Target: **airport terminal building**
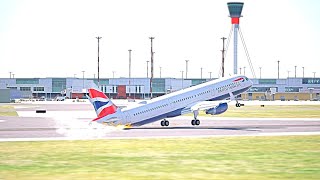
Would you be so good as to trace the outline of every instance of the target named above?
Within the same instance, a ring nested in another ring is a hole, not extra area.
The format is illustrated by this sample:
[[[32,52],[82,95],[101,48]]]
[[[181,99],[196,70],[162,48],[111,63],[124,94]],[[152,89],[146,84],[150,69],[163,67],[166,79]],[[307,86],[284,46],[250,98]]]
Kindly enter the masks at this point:
[[[7,99],[29,98],[56,99],[60,97],[73,98],[85,98],[86,90],[88,88],[97,88],[98,80],[91,78],[0,78],[0,97],[10,96]],[[187,79],[165,78],[154,78],[152,81],[152,94],[150,91],[150,78],[104,78],[100,80],[100,89],[111,98],[118,99],[141,99],[160,96],[175,91],[202,83],[211,80],[209,79]],[[320,100],[320,78],[287,78],[285,79],[252,79],[253,85],[249,91],[241,95],[240,99],[247,100]]]

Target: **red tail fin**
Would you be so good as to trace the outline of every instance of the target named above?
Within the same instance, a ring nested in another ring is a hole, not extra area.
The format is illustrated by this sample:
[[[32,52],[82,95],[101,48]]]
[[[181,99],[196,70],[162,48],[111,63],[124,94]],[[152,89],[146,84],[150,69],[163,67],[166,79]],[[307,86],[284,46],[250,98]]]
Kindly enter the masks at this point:
[[[111,100],[102,92],[98,90],[94,89],[88,89],[89,93],[89,99],[90,101],[94,107],[97,114],[98,118],[103,117],[116,112],[118,108],[117,106],[113,104]]]

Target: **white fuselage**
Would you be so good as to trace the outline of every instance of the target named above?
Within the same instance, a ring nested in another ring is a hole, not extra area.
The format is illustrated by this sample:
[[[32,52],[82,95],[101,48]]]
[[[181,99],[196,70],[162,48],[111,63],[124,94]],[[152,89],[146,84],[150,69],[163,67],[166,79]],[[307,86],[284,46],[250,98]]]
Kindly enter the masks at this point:
[[[230,98],[230,92],[235,96],[248,90],[252,86],[252,82],[248,78],[244,76],[232,76],[234,77],[223,78],[207,82],[175,92],[155,98],[151,100],[146,104],[142,104],[136,107],[130,107],[120,110],[113,114],[109,115],[100,120],[106,123],[115,124],[129,124],[135,126],[137,126],[149,123],[166,118],[178,116],[185,113],[185,112],[190,113],[190,107],[194,104],[198,102],[205,101],[210,101],[221,100]]]

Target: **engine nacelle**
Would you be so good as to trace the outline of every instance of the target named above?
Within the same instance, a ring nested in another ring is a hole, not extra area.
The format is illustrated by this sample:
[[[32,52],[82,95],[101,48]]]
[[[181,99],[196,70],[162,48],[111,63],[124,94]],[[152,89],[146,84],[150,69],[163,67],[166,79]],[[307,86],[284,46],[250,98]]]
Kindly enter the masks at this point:
[[[206,110],[206,114],[216,115],[224,113],[228,108],[228,104],[226,103],[220,103],[220,104],[213,108],[209,108],[211,109]]]

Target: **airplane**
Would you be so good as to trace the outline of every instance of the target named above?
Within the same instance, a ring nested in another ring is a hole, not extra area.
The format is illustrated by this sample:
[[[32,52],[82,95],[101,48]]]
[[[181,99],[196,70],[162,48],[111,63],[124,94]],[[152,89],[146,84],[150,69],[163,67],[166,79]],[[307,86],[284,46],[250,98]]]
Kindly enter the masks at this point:
[[[88,98],[94,107],[98,117],[94,119],[90,122],[96,122],[111,126],[116,126],[121,125],[128,127],[139,126],[161,120],[160,122],[161,126],[169,126],[170,122],[166,119],[193,112],[194,118],[190,123],[194,126],[200,125],[200,121],[197,117],[200,111],[204,110],[206,114],[215,115],[224,113],[228,108],[228,104],[227,99],[236,100],[236,107],[240,107],[242,105],[234,98],[238,95],[248,90],[253,84],[246,76],[240,75],[236,75],[231,77],[226,77],[210,81],[171,93],[152,99],[148,102],[145,101],[140,103],[133,107],[126,107],[121,109],[114,104],[104,93],[96,89],[88,89],[89,94]],[[220,101],[226,100],[218,103],[213,101]]]

